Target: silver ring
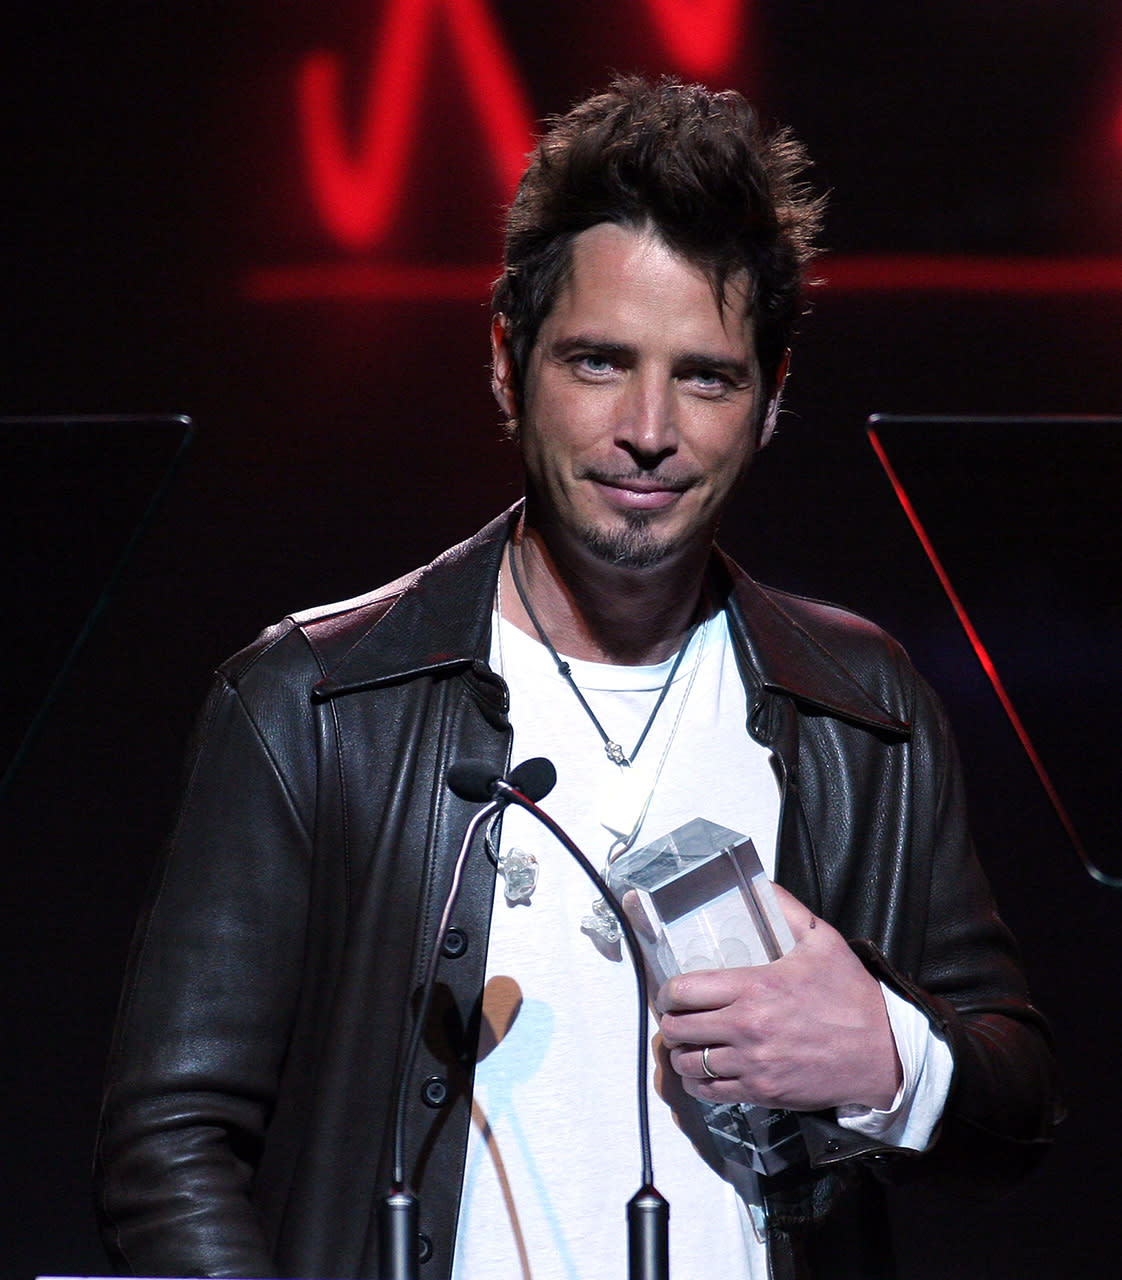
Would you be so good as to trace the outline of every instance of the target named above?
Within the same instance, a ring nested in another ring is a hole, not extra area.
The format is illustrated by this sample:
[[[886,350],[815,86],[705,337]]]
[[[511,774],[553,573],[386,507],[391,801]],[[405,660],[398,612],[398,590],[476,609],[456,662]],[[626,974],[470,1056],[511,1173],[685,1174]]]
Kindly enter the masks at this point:
[[[709,1061],[709,1057],[711,1046],[707,1046],[702,1050],[701,1061],[702,1069],[707,1077],[712,1080],[717,1080],[721,1078],[711,1068]]]

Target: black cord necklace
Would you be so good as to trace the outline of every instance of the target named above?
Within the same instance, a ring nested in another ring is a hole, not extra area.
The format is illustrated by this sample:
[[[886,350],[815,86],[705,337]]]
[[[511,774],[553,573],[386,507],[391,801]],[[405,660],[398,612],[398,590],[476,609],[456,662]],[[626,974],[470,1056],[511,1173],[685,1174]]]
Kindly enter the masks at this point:
[[[560,657],[544,630],[529,602],[515,561],[514,546],[511,542],[508,557],[513,582],[519,598],[539,637],[554,661],[559,673],[569,686],[601,737],[608,759],[621,768],[629,768],[634,761],[653,724],[655,719],[667,696],[698,625],[693,624],[677,654],[670,671],[636,744],[629,755],[625,755],[622,746],[611,739],[594,713],[574,679],[569,664]]]

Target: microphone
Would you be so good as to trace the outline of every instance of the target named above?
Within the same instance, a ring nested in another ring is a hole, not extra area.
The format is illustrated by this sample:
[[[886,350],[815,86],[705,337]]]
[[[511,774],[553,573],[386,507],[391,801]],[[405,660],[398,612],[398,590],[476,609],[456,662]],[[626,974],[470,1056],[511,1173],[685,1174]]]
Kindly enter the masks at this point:
[[[556,770],[551,761],[541,756],[527,760],[514,768],[506,779],[486,762],[470,758],[457,762],[447,772],[446,783],[459,798],[473,802],[493,801],[501,792],[511,801],[515,798],[506,794],[507,788],[520,792],[532,802],[538,802],[551,792],[556,783]]]
[[[414,1068],[435,984],[442,943],[452,918],[468,853],[478,830],[512,801],[531,803],[549,793],[556,781],[556,769],[548,759],[533,758],[516,767],[506,779],[485,762],[468,759],[451,766],[445,780],[456,795],[471,802],[488,802],[471,818],[454,865],[451,883],[421,986],[413,1029],[402,1062],[395,1092],[392,1187],[378,1205],[379,1271],[382,1280],[419,1280],[417,1237],[419,1199],[405,1183],[405,1114],[408,1086]]]

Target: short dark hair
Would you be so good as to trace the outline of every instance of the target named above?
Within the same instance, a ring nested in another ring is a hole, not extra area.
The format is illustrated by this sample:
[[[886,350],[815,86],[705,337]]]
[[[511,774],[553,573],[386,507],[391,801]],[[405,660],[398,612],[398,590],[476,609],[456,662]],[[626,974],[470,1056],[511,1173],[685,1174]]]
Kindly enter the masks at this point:
[[[507,317],[517,392],[520,397],[528,356],[570,270],[572,241],[583,231],[604,221],[637,228],[651,226],[671,249],[707,272],[722,303],[727,279],[745,269],[749,275],[758,356],[769,396],[774,393],[778,370],[802,309],[805,276],[821,221],[823,201],[812,194],[802,177],[808,163],[803,147],[785,128],[766,134],[752,106],[736,91],[715,92],[666,77],[654,84],[640,77],[626,77],[547,122],[551,126],[535,147],[508,214],[503,272],[493,287],[493,308]]]

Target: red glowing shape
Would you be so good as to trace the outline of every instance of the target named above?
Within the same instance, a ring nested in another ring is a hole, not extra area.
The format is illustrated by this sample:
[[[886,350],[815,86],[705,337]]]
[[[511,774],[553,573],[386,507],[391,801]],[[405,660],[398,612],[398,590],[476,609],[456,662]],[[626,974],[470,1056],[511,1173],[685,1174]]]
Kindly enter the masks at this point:
[[[1087,259],[1002,259],[884,255],[832,258],[816,274],[830,294],[947,293],[1043,297],[1065,295],[1122,296],[1122,257]],[[265,268],[250,272],[244,287],[247,296],[259,302],[316,298],[341,298],[369,300],[487,298],[495,264],[489,262],[469,267],[377,266],[361,261]]]
[[[918,513],[874,429],[868,426],[867,436],[905,514],[971,646],[1074,849],[1092,878],[1113,887],[1122,887],[1122,878],[1108,875],[1092,861],[1057,789],[1007,690],[994,662],[954,586]]]
[[[693,75],[712,76],[727,70],[735,53],[740,34],[738,19],[747,8],[746,0],[644,0],[672,58],[685,71]]]
[[[511,194],[522,170],[532,131],[532,114],[505,45],[483,0],[390,0],[370,68],[361,123],[353,144],[344,119],[343,69],[339,58],[325,51],[309,55],[299,72],[298,103],[304,151],[310,173],[312,194],[325,227],[343,248],[356,252],[369,250],[387,233],[397,209],[420,112],[422,82],[438,10],[445,16],[474,107],[482,123],[495,176],[504,193]]]

